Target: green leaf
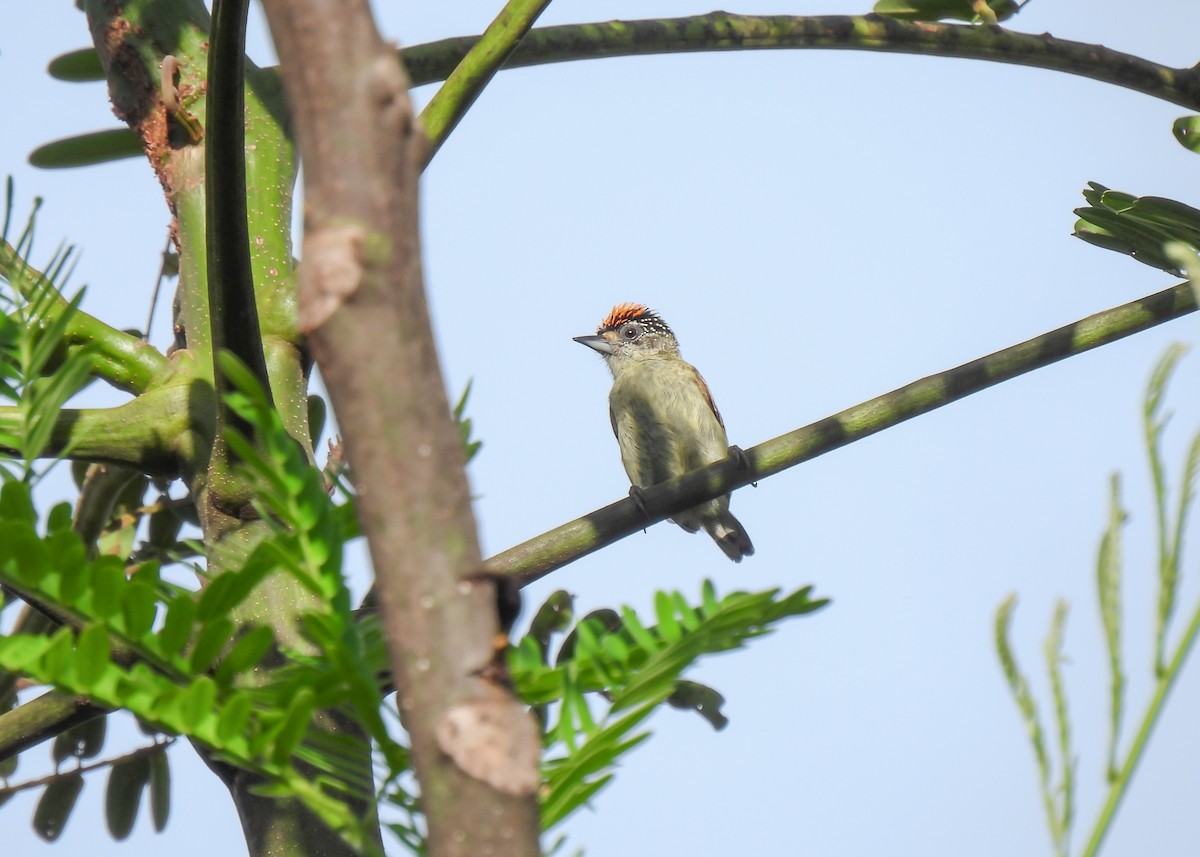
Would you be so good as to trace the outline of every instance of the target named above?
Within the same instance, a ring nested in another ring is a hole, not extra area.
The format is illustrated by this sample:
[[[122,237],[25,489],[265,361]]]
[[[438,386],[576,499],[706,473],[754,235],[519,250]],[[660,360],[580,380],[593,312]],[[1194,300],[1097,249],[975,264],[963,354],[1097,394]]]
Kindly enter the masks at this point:
[[[39,800],[34,814],[33,823],[34,830],[40,837],[49,842],[53,842],[59,838],[75,805],[83,786],[83,776],[76,772],[57,776],[47,787]]]
[[[149,781],[151,810],[153,822],[156,832],[161,832],[165,829],[169,816],[171,783],[169,762],[165,745],[160,745],[159,749],[148,756],[150,763],[150,777]]]
[[[660,590],[655,593],[655,611],[658,624],[658,633],[669,643],[677,642],[682,638],[683,630],[675,614],[674,605],[671,598],[667,593]]]
[[[312,691],[308,688],[301,688],[290,703],[287,715],[275,734],[271,751],[271,759],[275,764],[282,765],[288,761],[308,731],[315,706]]]
[[[249,695],[242,693],[233,695],[220,710],[217,727],[217,735],[223,744],[229,744],[235,737],[243,735],[250,721],[252,710],[252,704]]]
[[[123,604],[124,632],[132,641],[138,641],[151,632],[158,610],[158,595],[154,587],[135,577],[126,588]]]
[[[25,524],[31,527],[36,524],[37,515],[32,503],[29,486],[23,482],[11,481],[4,484],[0,491],[0,520],[14,523]]]
[[[195,619],[205,623],[217,617],[228,615],[239,606],[273,569],[272,564],[265,560],[265,555],[257,549],[243,568],[226,572],[213,579],[201,593]]]
[[[67,82],[100,82],[105,80],[104,71],[95,47],[87,47],[63,53],[50,61],[47,71],[53,79]]]
[[[138,753],[113,765],[108,778],[105,800],[105,811],[106,823],[111,836],[118,841],[126,839],[132,831],[140,805],[143,791],[151,776],[151,764],[148,756],[144,753]]]
[[[144,155],[144,150],[138,137],[128,128],[113,128],[59,139],[39,146],[28,156],[31,166],[47,169],[56,169],[89,166]]]
[[[229,684],[239,675],[255,667],[274,645],[274,635],[271,627],[264,625],[252,626],[241,636],[222,660],[216,674],[217,681],[223,685]]]
[[[52,757],[56,766],[69,759],[88,759],[99,755],[103,748],[106,735],[107,716],[99,716],[71,728],[56,736],[52,749]]]
[[[708,686],[687,680],[678,680],[673,692],[667,699],[667,703],[675,708],[694,711],[706,720],[717,731],[723,730],[728,724],[728,720],[720,710],[726,700],[720,693]]]
[[[197,606],[189,595],[179,595],[172,599],[169,604],[163,626],[158,635],[160,655],[173,659],[180,654],[190,639],[197,610]]]
[[[1173,124],[1173,133],[1178,142],[1186,148],[1195,153],[1200,153],[1200,116],[1193,115],[1176,118]]]
[[[197,734],[199,726],[216,716],[214,710],[217,694],[217,687],[214,681],[207,676],[200,676],[187,688],[181,701],[180,712],[189,728],[189,734]]]
[[[54,505],[47,517],[47,533],[67,532],[73,527],[73,511],[71,505],[65,502]]]
[[[550,639],[553,634],[564,632],[570,625],[573,615],[573,596],[565,590],[560,589],[551,593],[539,608],[532,619],[529,631],[525,639],[531,639],[537,643],[544,658],[548,652]]]
[[[225,648],[233,637],[235,629],[233,622],[227,618],[220,617],[203,627],[198,637],[190,658],[190,668],[193,673],[197,674],[207,671]]]
[[[86,627],[79,636],[76,643],[75,669],[77,679],[85,686],[91,686],[97,683],[111,665],[110,661],[111,653],[107,629],[103,625],[91,624]]]
[[[1177,201],[1158,197],[1141,197],[1110,190],[1094,182],[1082,193],[1090,206],[1075,211],[1080,218],[1075,227],[1075,236],[1097,246],[1130,255],[1139,261],[1183,277],[1179,264],[1171,256],[1179,250],[1167,251],[1168,246],[1180,243],[1194,250],[1200,246],[1200,210]]]
[[[123,619],[122,610],[123,597],[127,584],[124,569],[124,563],[116,557],[101,557],[93,564],[90,589],[91,613],[96,619],[109,619],[119,616]]]

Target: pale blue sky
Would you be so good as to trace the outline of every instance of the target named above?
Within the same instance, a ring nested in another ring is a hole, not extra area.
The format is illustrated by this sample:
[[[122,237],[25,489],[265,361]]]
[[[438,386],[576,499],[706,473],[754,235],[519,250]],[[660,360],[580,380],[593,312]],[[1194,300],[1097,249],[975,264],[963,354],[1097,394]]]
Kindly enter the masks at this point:
[[[1200,160],[1173,141],[1169,124],[1183,109],[1123,90],[1056,73],[979,62],[850,52],[784,51],[606,60],[515,71],[497,77],[431,166],[424,184],[425,269],[450,391],[475,378],[470,413],[485,444],[471,471],[485,552],[491,554],[624,495],[627,485],[605,415],[608,376],[600,360],[570,340],[591,330],[614,302],[640,300],[662,312],[711,386],[735,443],[748,447],[900,385],[1175,283],[1169,276],[1069,237],[1086,181],[1200,205]],[[595,805],[565,826],[569,844],[597,857],[614,854],[1025,855],[1049,853],[1032,756],[992,651],[994,607],[1017,591],[1016,648],[1047,711],[1040,647],[1057,597],[1070,600],[1067,678],[1078,756],[1080,842],[1101,803],[1107,684],[1092,579],[1110,471],[1122,470],[1126,486],[1126,651],[1131,723],[1148,698],[1154,582],[1153,527],[1138,415],[1146,376],[1169,341],[1197,341],[1195,316],[1003,385],[736,493],[732,504],[759,552],[735,567],[708,541],[663,524],[580,561],[528,591],[530,603],[557,586],[576,592],[580,611],[624,602],[645,610],[656,587],[696,594],[706,576],[722,591],[813,585],[834,604],[743,650],[708,661],[691,676],[724,692],[730,727],[718,735],[696,716],[667,710]],[[40,71],[53,56],[88,42],[83,19],[68,0],[20,5],[21,25],[0,32],[0,170],[15,175],[19,206],[44,195],[37,262],[65,237],[84,251],[75,282],[90,285],[86,308],[119,326],[141,326],[168,215],[144,162],[50,174],[26,166],[27,151],[47,139],[113,125],[101,87],[54,83]],[[7,804],[5,854],[239,854],[245,849],[228,795],[184,746],[172,753],[176,792],[169,830],[156,836],[143,815],[131,841],[114,845],[102,827],[102,779],[91,780],[59,844],[48,847],[29,832],[30,799]],[[1192,854],[1200,837],[1200,744],[1194,726],[1200,687],[1194,668],[1182,678],[1109,841],[1109,857]],[[1200,6],[1186,0],[1127,3],[1035,0],[1011,28],[1094,42],[1176,66],[1196,64]],[[498,0],[378,5],[385,33],[405,44],[480,31],[499,7]],[[1200,354],[1188,356],[1173,386],[1167,455],[1175,475],[1185,437],[1200,427]],[[565,1],[550,6],[543,23],[699,13],[705,4]],[[774,13],[861,11],[765,1],[731,11]],[[1200,596],[1193,550],[1180,604],[1185,616]],[[269,58],[260,28],[254,55]]]

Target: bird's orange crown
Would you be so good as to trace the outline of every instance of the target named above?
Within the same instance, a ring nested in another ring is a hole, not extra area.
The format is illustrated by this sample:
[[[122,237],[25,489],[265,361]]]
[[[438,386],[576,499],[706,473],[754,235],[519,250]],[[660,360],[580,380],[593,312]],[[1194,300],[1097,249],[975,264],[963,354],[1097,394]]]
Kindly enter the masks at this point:
[[[616,305],[603,320],[598,328],[598,332],[615,329],[624,323],[633,320],[662,322],[660,318],[648,307],[642,304],[629,302]]]

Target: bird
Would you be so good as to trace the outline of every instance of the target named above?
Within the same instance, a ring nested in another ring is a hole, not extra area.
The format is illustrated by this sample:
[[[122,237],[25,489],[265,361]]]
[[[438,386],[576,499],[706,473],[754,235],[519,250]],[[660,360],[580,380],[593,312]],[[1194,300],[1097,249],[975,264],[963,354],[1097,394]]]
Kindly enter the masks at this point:
[[[572,339],[600,353],[614,377],[609,397],[610,419],[625,470],[632,484],[630,493],[637,501],[640,490],[733,455],[746,463],[744,451],[729,446],[726,430],[708,387],[698,370],[681,357],[677,338],[665,321],[647,306],[639,303],[618,303],[601,322],[595,335],[578,336]],[[729,511],[730,498],[728,494],[675,514],[671,520],[690,534],[704,528],[729,559],[737,562],[754,553],[754,546],[740,522]]]

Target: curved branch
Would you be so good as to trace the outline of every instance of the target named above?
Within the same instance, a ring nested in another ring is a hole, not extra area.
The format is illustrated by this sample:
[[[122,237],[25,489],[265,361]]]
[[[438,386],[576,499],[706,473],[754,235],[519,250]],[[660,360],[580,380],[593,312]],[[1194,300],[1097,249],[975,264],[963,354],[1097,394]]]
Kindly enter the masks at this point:
[[[631,498],[618,501],[489,558],[483,566],[489,572],[516,576],[523,586],[579,558],[687,508],[762,479],[1007,380],[1195,311],[1198,302],[1189,282],[1094,315],[962,365],[919,380],[824,419],[746,450],[748,469],[729,458],[642,491],[645,514]]]
[[[1200,68],[1175,69],[1101,46],[990,27],[945,23],[910,22],[877,15],[853,16],[752,16],[717,12],[687,17],[568,25],[531,29],[503,67],[514,68],[583,59],[707,51],[791,49],[835,49],[945,56],[1008,63],[1069,73],[1128,88],[1194,110],[1200,110]],[[414,86],[446,79],[480,37],[457,37],[407,48],[401,53]]]

